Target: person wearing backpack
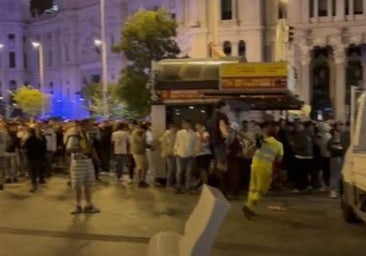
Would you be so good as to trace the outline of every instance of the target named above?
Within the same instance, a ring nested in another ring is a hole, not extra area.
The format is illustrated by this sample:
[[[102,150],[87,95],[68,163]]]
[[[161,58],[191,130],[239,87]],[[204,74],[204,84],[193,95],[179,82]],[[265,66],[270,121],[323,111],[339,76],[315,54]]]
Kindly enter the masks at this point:
[[[99,209],[95,207],[92,201],[92,187],[95,182],[95,174],[93,164],[93,157],[96,158],[96,152],[91,139],[88,135],[88,132],[91,126],[90,120],[84,120],[69,132],[66,141],[66,149],[71,155],[70,173],[71,185],[75,190],[76,196],[76,208],[70,213],[73,214],[90,213],[88,214],[100,213]],[[81,205],[82,201],[82,195],[84,191],[85,201],[86,199],[86,205],[83,209]]]

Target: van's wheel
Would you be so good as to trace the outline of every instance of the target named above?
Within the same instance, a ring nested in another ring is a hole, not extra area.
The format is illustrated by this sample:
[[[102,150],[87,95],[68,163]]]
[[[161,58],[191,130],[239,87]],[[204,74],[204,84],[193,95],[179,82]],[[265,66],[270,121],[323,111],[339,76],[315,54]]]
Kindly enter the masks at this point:
[[[357,221],[357,217],[353,209],[345,200],[345,192],[343,188],[342,190],[343,186],[341,189],[341,207],[343,218],[346,222],[350,223],[354,223]]]

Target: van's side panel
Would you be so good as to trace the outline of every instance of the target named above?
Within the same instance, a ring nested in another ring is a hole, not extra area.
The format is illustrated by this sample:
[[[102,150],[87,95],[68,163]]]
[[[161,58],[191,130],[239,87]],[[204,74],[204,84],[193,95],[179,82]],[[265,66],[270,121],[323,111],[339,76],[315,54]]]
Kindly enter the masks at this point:
[[[366,192],[366,154],[354,153],[353,156],[352,166],[350,176],[352,184],[356,186],[359,189]]]

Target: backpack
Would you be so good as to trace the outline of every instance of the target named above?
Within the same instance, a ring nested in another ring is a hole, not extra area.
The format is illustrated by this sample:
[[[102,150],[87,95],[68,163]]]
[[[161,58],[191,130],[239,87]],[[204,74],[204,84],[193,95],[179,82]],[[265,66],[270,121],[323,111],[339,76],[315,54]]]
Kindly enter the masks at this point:
[[[81,150],[81,146],[80,139],[81,139],[80,134],[72,134],[68,136],[65,144],[66,152],[71,153],[79,152]]]

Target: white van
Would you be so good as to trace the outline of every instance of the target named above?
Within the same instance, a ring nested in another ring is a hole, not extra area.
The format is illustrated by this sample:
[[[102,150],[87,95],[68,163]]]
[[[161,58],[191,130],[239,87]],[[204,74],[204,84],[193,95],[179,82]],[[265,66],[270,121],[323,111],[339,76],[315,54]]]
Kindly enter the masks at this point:
[[[341,206],[344,220],[348,222],[355,222],[358,218],[366,222],[366,91],[362,91],[357,89],[352,89],[351,126],[351,144],[346,154],[342,171],[341,192]]]

